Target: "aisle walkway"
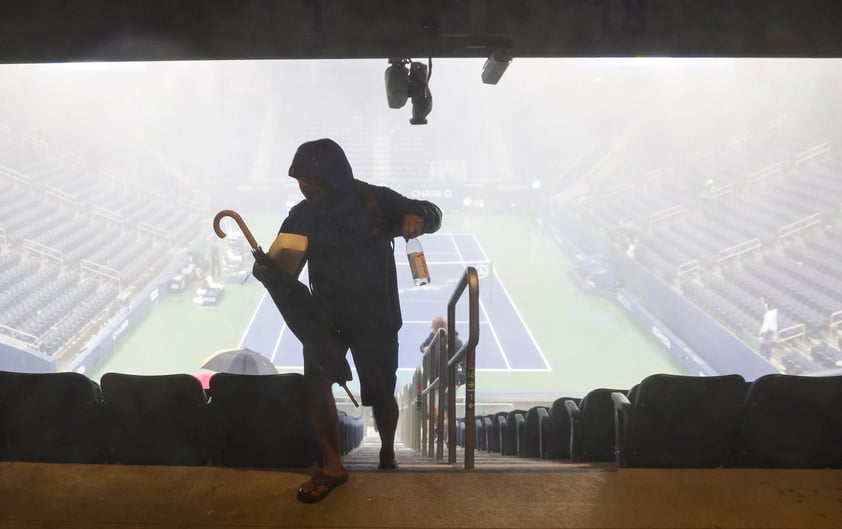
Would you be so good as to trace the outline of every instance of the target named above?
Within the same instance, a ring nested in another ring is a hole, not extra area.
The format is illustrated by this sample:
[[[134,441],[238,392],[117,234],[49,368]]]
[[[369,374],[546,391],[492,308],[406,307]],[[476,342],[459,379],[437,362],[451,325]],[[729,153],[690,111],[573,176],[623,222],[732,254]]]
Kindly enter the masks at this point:
[[[583,470],[594,471],[615,469],[615,465],[611,463],[585,463],[581,464],[555,460],[545,460],[534,458],[505,457],[500,454],[477,450],[474,455],[476,471],[564,471]],[[443,459],[439,460],[434,457],[430,457],[405,446],[399,442],[395,444],[396,457],[401,471],[451,471],[464,469],[464,448],[457,447],[455,464],[448,463],[448,450],[446,444],[443,448]],[[353,472],[376,471],[379,458],[380,441],[378,437],[366,437],[359,447],[344,457],[344,464]]]

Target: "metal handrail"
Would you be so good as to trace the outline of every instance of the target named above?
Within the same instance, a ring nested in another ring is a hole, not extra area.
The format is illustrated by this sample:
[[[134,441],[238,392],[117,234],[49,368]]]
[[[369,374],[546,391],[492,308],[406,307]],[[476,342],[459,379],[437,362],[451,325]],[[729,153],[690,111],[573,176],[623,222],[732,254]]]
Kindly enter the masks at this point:
[[[441,432],[443,428],[443,418],[441,411],[442,395],[438,395],[436,400],[432,398],[441,385],[442,373],[446,370],[441,367],[446,360],[442,343],[442,337],[445,333],[445,329],[439,329],[435,334],[429,345],[428,350],[423,354],[420,369],[418,385],[423,412],[420,422],[421,433],[420,437],[422,454],[429,455],[436,451],[437,459],[443,459],[443,436],[439,435],[438,444],[438,450],[435,450],[436,438],[433,432]]]
[[[754,238],[721,250],[717,253],[717,262],[721,265],[726,261],[739,256],[740,255],[754,251],[762,247],[760,239]]]
[[[793,235],[799,232],[810,228],[822,224],[820,213],[814,213],[796,221],[788,224],[778,229],[778,241]]]
[[[795,163],[799,165],[811,159],[830,152],[830,142],[824,142],[796,154]]]
[[[456,463],[456,402],[455,398],[456,386],[455,372],[457,364],[464,356],[465,360],[466,387],[465,398],[465,469],[474,469],[475,431],[475,393],[476,347],[479,337],[479,281],[477,272],[474,267],[467,267],[448,304],[448,351],[455,351],[455,306],[467,287],[469,291],[469,335],[467,343],[447,361],[446,380],[450,397],[448,404],[448,437],[449,463]]]
[[[785,343],[785,342],[806,336],[806,324],[800,323],[779,330],[778,335],[778,343]]]
[[[837,326],[842,325],[842,310],[833,312],[830,316],[829,321],[829,330],[832,334],[833,328]]]
[[[433,347],[424,355],[420,374],[417,369],[413,385],[417,391],[418,409],[423,410],[416,426],[421,430],[420,436],[411,435],[412,439],[419,438],[423,455],[431,455],[435,449],[437,459],[443,459],[445,410],[447,415],[447,429],[448,463],[456,464],[456,367],[461,360],[465,359],[466,390],[465,395],[465,469],[474,469],[474,453],[476,441],[475,408],[475,385],[476,347],[479,337],[479,281],[476,268],[468,266],[448,302],[447,313],[447,348]],[[455,308],[466,288],[468,289],[469,319],[469,339],[459,350],[455,352],[456,322]],[[441,339],[441,330],[431,343]],[[433,432],[439,432],[437,441]],[[434,405],[433,395],[437,397]],[[444,354],[435,355],[436,351]]]

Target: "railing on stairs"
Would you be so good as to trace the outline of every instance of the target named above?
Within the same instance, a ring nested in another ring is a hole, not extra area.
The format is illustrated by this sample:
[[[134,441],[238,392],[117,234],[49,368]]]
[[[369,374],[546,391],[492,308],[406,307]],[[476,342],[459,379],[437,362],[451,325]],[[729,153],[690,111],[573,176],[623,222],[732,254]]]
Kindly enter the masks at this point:
[[[428,456],[443,459],[445,437],[444,432],[447,424],[448,463],[456,464],[456,367],[464,359],[466,380],[464,401],[465,417],[464,467],[473,470],[476,439],[475,410],[475,369],[476,347],[479,337],[479,279],[475,267],[467,267],[448,303],[447,312],[447,333],[440,331],[435,337],[432,345],[424,355],[421,365],[417,367],[412,383],[404,388],[400,396],[401,418],[401,435],[406,444]],[[469,334],[467,342],[455,352],[456,322],[456,306],[466,289],[468,289]],[[446,336],[447,348],[441,345]]]

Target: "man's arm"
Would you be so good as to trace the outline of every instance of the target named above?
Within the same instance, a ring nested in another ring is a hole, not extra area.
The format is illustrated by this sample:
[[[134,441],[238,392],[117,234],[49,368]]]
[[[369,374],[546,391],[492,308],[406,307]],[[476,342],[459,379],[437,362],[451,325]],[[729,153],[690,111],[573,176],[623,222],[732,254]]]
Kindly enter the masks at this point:
[[[416,237],[424,233],[434,233],[440,228],[442,219],[442,212],[434,203],[424,200],[410,199],[388,188],[380,186],[372,186],[382,209],[391,226],[392,235],[408,238]]]
[[[253,266],[252,275],[268,288],[273,286],[285,284],[290,285],[290,281],[297,281],[300,274],[301,270],[294,276],[278,268],[265,252],[261,251],[259,252],[252,252],[255,258],[255,262]],[[299,221],[295,220],[300,216],[295,214],[300,212],[300,204],[295,206],[290,210],[290,214],[284,220],[278,232],[279,233],[293,233],[302,235],[304,234]],[[307,253],[303,259],[307,261]]]
[[[426,353],[428,349],[430,344],[432,341],[435,334],[434,332],[431,332],[425,339],[422,343],[419,348],[422,353]]]

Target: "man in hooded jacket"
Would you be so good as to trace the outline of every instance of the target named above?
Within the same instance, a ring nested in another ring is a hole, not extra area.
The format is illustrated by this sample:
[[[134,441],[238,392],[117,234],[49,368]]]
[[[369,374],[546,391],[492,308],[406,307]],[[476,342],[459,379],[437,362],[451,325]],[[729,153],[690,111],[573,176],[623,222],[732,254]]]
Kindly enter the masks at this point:
[[[407,239],[439,230],[442,212],[431,202],[409,199],[390,189],[356,180],[342,148],[332,140],[322,139],[304,143],[297,149],[288,174],[297,180],[304,199],[291,209],[279,231],[308,236],[307,262],[314,317],[324,329],[324,339],[310,339],[302,334],[307,408],[322,455],[321,469],[298,489],[298,500],[310,503],[321,500],[335,487],[347,481],[348,475],[341,462],[337,413],[331,385],[347,381],[344,355],[351,349],[360,382],[362,404],[372,407],[381,440],[379,469],[395,469],[394,440],[399,411],[394,396],[398,358],[398,331],[402,324],[394,256],[394,239],[400,235]],[[255,262],[254,274],[276,298],[284,295],[281,286],[291,278],[265,260]]]

